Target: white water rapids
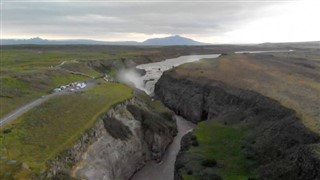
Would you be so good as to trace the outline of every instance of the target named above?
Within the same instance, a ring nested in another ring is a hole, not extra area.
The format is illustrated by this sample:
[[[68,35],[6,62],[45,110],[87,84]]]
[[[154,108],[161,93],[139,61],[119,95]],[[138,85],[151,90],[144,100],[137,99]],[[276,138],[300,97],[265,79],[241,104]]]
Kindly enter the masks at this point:
[[[131,82],[137,88],[145,92],[149,95],[152,95],[154,91],[154,87],[156,83],[164,72],[180,65],[191,62],[199,61],[200,59],[209,58],[216,58],[221,55],[219,54],[211,54],[207,55],[194,55],[182,56],[175,58],[167,59],[163,61],[159,62],[144,64],[136,66],[137,69],[142,69],[146,71],[146,73],[144,76],[140,76],[138,73],[133,70],[125,70],[121,71],[120,79],[125,82]]]

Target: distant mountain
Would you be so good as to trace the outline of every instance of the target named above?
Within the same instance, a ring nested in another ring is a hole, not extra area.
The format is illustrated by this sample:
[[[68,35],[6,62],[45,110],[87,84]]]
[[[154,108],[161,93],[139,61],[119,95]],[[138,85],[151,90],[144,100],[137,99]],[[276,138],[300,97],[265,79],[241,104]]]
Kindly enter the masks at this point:
[[[271,43],[265,43],[259,44],[260,46],[265,47],[276,47],[274,48],[280,47],[284,47],[301,48],[305,48],[316,49],[320,49],[320,41],[310,41],[306,42],[287,42]]]
[[[177,36],[172,36],[161,38],[157,38],[149,39],[141,43],[144,45],[154,45],[163,46],[180,45],[187,45],[191,46],[198,45],[208,45],[208,44],[200,42],[195,41],[191,39],[183,37],[176,35]]]
[[[27,39],[3,39],[2,42],[3,45],[8,45],[27,44],[34,44],[53,45],[59,45],[68,44],[73,45],[77,44],[92,45],[139,45],[139,43],[134,41],[122,41],[116,42],[118,41],[112,42],[89,40],[81,40],[83,39],[75,40],[50,40],[42,39],[38,37],[35,38]]]
[[[190,46],[195,45],[207,45],[207,44],[195,41],[191,39],[179,36],[169,36],[171,37],[159,38],[149,39],[143,42],[129,41],[105,41],[85,40],[81,39],[77,40],[52,40],[42,39],[38,37],[29,39],[2,39],[2,44],[5,45],[29,44],[34,44],[53,45],[60,45],[67,44],[74,45],[76,44],[93,45],[143,45],[165,46],[180,45],[186,45]]]
[[[37,38],[25,39],[2,39],[1,42],[3,45],[7,45],[22,44],[49,44],[50,42],[50,41],[36,37]]]

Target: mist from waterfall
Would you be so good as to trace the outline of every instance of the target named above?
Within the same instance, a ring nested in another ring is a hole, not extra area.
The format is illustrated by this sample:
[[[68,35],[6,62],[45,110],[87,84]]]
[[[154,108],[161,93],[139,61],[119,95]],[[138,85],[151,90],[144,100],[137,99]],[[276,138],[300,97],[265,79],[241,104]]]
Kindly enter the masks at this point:
[[[124,69],[120,70],[117,77],[119,81],[126,84],[130,86],[132,86],[138,89],[145,91],[144,82],[142,78],[140,77],[143,76],[136,71],[138,70],[131,68],[133,69]]]

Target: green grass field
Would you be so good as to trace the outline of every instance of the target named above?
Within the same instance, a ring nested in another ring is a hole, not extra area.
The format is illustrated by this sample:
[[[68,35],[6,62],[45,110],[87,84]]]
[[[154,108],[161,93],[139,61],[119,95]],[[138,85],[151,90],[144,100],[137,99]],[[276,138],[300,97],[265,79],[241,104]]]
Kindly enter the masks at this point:
[[[72,146],[82,133],[91,127],[95,123],[99,116],[108,111],[114,105],[132,97],[133,92],[129,87],[120,84],[104,83],[84,93],[65,95],[56,97],[45,102],[36,108],[31,110],[10,124],[1,129],[1,146],[0,150],[1,154],[1,179],[5,179],[22,176],[26,176],[25,172],[21,172],[21,164],[26,163],[34,173],[38,173],[46,169],[46,162],[55,157],[62,151]],[[16,160],[17,163],[10,165],[6,164],[10,160]],[[10,129],[11,133],[4,133]]]
[[[210,176],[211,173],[221,176],[225,180],[247,180],[249,176],[253,178],[252,169],[250,166],[251,162],[247,160],[242,152],[241,146],[243,145],[244,138],[246,134],[245,128],[240,127],[236,127],[226,126],[214,120],[210,120],[203,122],[199,123],[193,134],[197,137],[198,146],[193,146],[188,150],[187,155],[190,159],[186,165],[188,169],[183,175],[184,179],[201,179],[206,172]],[[203,162],[209,162],[214,161],[218,163],[213,167],[205,167]]]
[[[29,73],[18,74],[11,76],[0,77],[1,90],[0,91],[0,118],[4,116],[18,108],[46,94],[51,93],[53,89],[59,86],[67,84],[72,82],[88,80],[90,78],[83,76],[75,75],[58,70],[38,70],[37,72]]]
[[[65,61],[70,62],[78,61],[79,62],[101,60],[113,60],[119,58],[123,58],[135,56],[142,53],[131,51],[125,51],[116,53],[104,52],[103,51],[97,52],[85,50],[82,51],[78,50],[67,51],[61,50],[58,51],[54,50],[44,50],[46,51],[38,50],[19,50],[13,49],[11,50],[5,50],[2,52],[0,64],[1,68],[0,72],[5,74],[9,73],[13,71],[16,72],[24,72],[38,70],[42,69],[46,69],[51,66],[55,66],[60,64]]]
[[[76,75],[64,70],[69,70],[84,73],[96,78],[102,74],[88,65],[87,62],[100,60],[107,61],[115,61],[115,59],[120,58],[131,57],[139,54],[139,52],[129,51],[125,51],[114,53],[106,51],[95,51],[74,49],[66,50],[61,49],[57,50],[53,47],[48,47],[44,46],[33,49],[28,49],[19,49],[18,47],[12,48],[4,49],[1,55],[0,67],[0,82],[1,86],[0,93],[0,119],[16,109],[46,94],[51,93],[53,89],[59,86],[68,84],[72,82],[87,80],[91,78],[80,75]],[[61,66],[57,66],[63,62],[65,63]]]

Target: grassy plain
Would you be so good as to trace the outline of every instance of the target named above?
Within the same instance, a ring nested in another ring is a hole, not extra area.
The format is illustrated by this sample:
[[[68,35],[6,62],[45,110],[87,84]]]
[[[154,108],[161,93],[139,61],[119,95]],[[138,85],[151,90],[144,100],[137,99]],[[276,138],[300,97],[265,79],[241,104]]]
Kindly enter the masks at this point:
[[[79,81],[88,80],[89,78],[87,77],[75,75],[65,72],[61,70],[48,70],[40,71],[31,73],[27,73],[16,75],[10,76],[0,77],[1,90],[0,95],[0,117],[4,117],[5,115],[18,108],[46,94],[51,93],[53,89],[59,86],[67,84],[72,82]]]
[[[0,150],[2,158],[1,161],[1,179],[10,179],[20,175],[21,163],[26,163],[32,171],[38,173],[46,169],[46,162],[55,157],[62,151],[72,146],[82,133],[91,127],[101,115],[114,105],[132,97],[133,92],[129,87],[120,84],[104,83],[84,93],[59,96],[49,100],[42,104],[38,107],[31,110],[10,124],[1,129],[1,146]],[[12,165],[6,164],[10,160],[18,161]],[[9,130],[11,132],[4,133]]]
[[[11,47],[4,47],[2,54],[1,52],[0,71],[0,82],[1,86],[0,95],[0,118],[1,118],[18,108],[46,94],[51,93],[53,89],[59,86],[78,81],[82,81],[90,79],[89,77],[73,74],[65,70],[83,73],[93,77],[97,77],[101,76],[101,72],[89,65],[88,62],[98,61],[102,60],[106,62],[110,61],[110,64],[117,59],[133,57],[142,54],[138,51],[128,50],[125,49],[114,52],[106,50],[87,50],[83,47],[71,46],[64,48],[52,46],[15,46]]]

